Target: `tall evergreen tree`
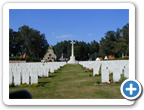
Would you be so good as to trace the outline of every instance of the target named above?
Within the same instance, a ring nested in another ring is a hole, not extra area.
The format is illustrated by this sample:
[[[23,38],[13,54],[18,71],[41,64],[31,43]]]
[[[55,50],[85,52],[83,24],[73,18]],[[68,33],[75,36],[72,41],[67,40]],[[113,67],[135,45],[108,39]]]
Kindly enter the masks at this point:
[[[45,54],[48,47],[48,43],[46,39],[44,34],[40,34],[40,31],[35,30],[24,25],[25,26],[20,27],[18,30],[18,32],[13,32],[13,31],[11,28],[9,31],[10,47],[9,46],[10,50],[10,54],[12,53],[15,55],[13,56],[20,54],[18,55],[23,54],[24,54],[24,53],[30,57],[37,59],[42,58],[43,58],[44,54]]]

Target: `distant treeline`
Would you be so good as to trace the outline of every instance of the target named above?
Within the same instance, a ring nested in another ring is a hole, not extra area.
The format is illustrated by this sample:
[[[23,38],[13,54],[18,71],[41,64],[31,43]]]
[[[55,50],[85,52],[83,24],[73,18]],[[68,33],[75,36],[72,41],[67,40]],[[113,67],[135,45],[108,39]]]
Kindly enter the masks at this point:
[[[124,56],[129,56],[129,24],[127,24],[121,29],[117,28],[117,31],[108,31],[106,32],[104,37],[101,38],[100,42],[95,41],[94,39],[89,43],[87,43],[83,41],[75,41],[74,50],[74,54],[76,58],[76,60],[86,60],[90,59],[94,60],[98,57],[103,57],[103,58],[107,55],[111,55],[117,58]],[[13,29],[9,29],[9,56],[19,56],[23,54],[25,54],[34,59],[42,59],[47,51],[49,45],[47,40],[46,39],[44,34],[40,34],[40,31],[35,30],[24,25],[18,29],[18,32],[13,31]],[[71,44],[69,39],[69,41],[63,40],[65,41],[59,42],[53,46],[54,54],[55,52],[56,56],[60,56],[63,54],[61,53],[66,54],[69,56],[71,55]]]
[[[118,58],[124,56],[129,56],[129,24],[127,24],[121,29],[118,28],[116,32],[112,31],[108,31],[106,32],[104,37],[101,38],[100,42],[95,41],[94,39],[89,43],[83,42],[85,41],[79,42],[80,41],[75,41],[74,48],[74,54],[77,60],[86,60],[90,59],[94,60],[98,57],[102,57],[104,58],[107,54],[107,56],[110,55],[115,56],[113,57]],[[71,45],[70,40],[68,41],[65,40],[65,41],[60,42],[53,46],[54,52],[55,52],[57,56],[61,56],[62,53],[64,53],[68,55],[69,57],[71,54]]]

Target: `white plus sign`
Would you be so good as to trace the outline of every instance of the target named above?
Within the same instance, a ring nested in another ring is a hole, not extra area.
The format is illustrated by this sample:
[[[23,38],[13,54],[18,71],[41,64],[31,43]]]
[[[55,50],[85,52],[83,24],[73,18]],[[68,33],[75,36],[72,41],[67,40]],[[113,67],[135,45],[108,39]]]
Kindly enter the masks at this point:
[[[126,88],[126,91],[130,91],[130,95],[131,95],[134,93],[132,92],[137,90],[137,88],[133,88],[133,86],[134,85],[130,84],[130,88]]]

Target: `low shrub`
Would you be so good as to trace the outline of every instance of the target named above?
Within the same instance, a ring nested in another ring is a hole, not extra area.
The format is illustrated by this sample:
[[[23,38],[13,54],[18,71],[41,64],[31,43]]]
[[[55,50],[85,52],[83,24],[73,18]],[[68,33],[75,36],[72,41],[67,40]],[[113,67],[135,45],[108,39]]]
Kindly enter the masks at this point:
[[[90,72],[93,72],[93,69],[89,69]]]
[[[99,70],[99,75],[101,75],[101,64]]]
[[[129,58],[129,56],[125,56],[127,57],[122,57],[118,59],[120,60],[128,60]]]
[[[89,70],[89,68],[85,68],[85,70]]]
[[[41,85],[37,83],[35,84],[33,83],[28,86],[30,87],[39,87]]]
[[[30,58],[25,57],[25,58],[17,56],[12,56],[14,57],[9,57],[9,60],[23,60],[30,61],[32,59]]]
[[[101,76],[101,74],[96,74],[93,76]]]
[[[121,76],[121,79],[118,81],[121,83],[127,79],[128,78],[124,77],[123,73]]]
[[[25,83],[23,84],[21,84],[20,87],[28,87],[29,85]]]
[[[102,82],[98,81],[95,83],[99,84]]]
[[[94,69],[85,68],[86,73],[88,71],[92,72],[93,70]]]

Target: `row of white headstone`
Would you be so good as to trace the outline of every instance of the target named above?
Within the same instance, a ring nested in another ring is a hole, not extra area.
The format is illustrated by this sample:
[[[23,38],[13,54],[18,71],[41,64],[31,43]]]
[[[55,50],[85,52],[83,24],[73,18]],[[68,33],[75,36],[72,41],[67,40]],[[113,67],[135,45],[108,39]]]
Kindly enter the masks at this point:
[[[38,76],[43,77],[49,77],[49,70],[51,73],[55,73],[53,72],[66,64],[65,62],[50,62],[48,63],[9,63],[9,84],[11,85],[13,82],[15,86],[17,85],[21,85],[21,78],[22,80],[22,84],[24,83],[29,84],[30,81],[29,81],[31,77],[31,84],[34,83],[38,83]]]
[[[109,74],[113,72],[113,82],[118,82],[121,78],[121,74],[125,74],[124,75],[124,77],[129,78],[129,60],[113,60],[109,61],[82,61],[78,63],[80,64],[87,68],[92,69],[93,69],[93,76],[97,74],[99,74],[100,66],[101,68],[101,78],[102,82],[109,82]],[[124,70],[124,73],[123,72]]]

